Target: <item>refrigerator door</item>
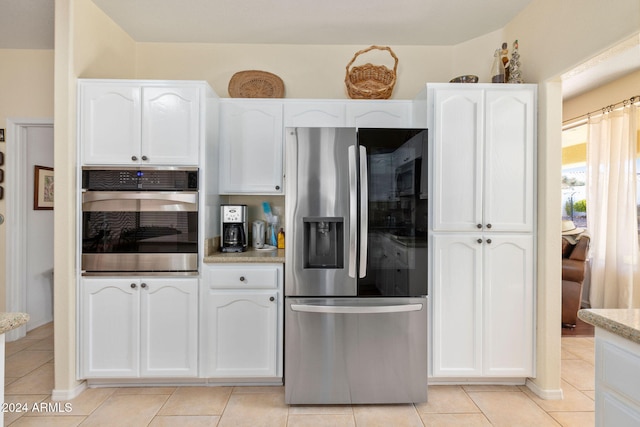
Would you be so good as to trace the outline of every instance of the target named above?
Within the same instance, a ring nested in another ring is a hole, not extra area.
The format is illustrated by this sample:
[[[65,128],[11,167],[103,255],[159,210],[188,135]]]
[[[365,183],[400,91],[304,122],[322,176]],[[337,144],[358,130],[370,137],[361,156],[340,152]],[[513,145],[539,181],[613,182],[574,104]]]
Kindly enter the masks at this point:
[[[355,128],[287,128],[286,133],[286,176],[287,180],[286,217],[287,225],[285,291],[287,296],[355,296],[357,292],[357,231],[358,213],[357,208],[358,172]]]
[[[428,181],[422,179],[427,161],[427,131],[423,129],[366,129],[358,129],[359,166],[361,175],[360,259],[358,289],[358,296],[391,297],[405,297],[427,295],[427,228],[428,200],[420,195],[427,193],[420,188]]]
[[[288,298],[286,303],[285,372],[285,399],[287,404],[354,404],[405,403],[426,402],[427,395],[427,298],[344,298],[328,299]]]

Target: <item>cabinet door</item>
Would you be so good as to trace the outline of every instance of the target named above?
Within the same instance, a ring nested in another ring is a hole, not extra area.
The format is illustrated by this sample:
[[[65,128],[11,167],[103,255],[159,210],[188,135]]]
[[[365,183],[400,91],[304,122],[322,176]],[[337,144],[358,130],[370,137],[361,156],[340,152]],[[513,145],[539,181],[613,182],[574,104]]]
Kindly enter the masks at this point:
[[[533,309],[534,305],[533,284],[533,237],[529,235],[493,235],[486,235],[482,245],[484,249],[483,284],[484,303],[483,354],[484,366],[483,375],[493,377],[527,377],[533,375],[533,344],[534,340]]]
[[[535,91],[531,89],[511,90],[487,90],[485,100],[486,122],[485,145],[484,225],[491,224],[491,231],[529,232],[533,230],[534,171],[535,100]]]
[[[83,164],[121,164],[128,165],[137,164],[140,154],[141,106],[141,92],[139,86],[122,86],[106,84],[84,84],[80,86],[79,129]]]
[[[80,347],[81,351],[82,373],[84,378],[99,378],[116,377],[120,378],[137,377],[139,373],[139,333],[140,329],[139,312],[140,289],[137,281],[133,281],[125,279],[103,279],[83,278],[81,285],[81,311],[80,320],[81,340]]]
[[[349,127],[366,128],[411,128],[411,102],[375,100],[374,101],[360,100],[349,101],[346,106],[346,124]]]
[[[344,102],[323,102],[319,101],[303,102],[294,101],[288,102],[284,105],[284,127],[344,127],[346,123],[345,118],[345,106]]]
[[[225,194],[251,193],[256,194],[267,193],[280,195],[283,191],[283,133],[282,102],[271,102],[247,100],[242,101],[230,100],[221,101],[220,142],[220,192]]]
[[[269,377],[277,375],[278,328],[278,291],[237,292],[209,291],[208,304],[208,346],[207,353],[209,360],[207,377]]]
[[[198,165],[198,157],[200,136],[199,127],[200,120],[199,113],[199,89],[195,87],[144,87],[142,93],[143,112],[141,146],[141,160],[142,164]]]
[[[146,377],[186,377],[197,376],[198,334],[198,279],[143,279],[140,284],[141,304],[141,376]]]
[[[432,373],[434,377],[479,377],[482,373],[482,271],[482,245],[477,239],[482,239],[480,235],[467,234],[457,235],[448,234],[442,235],[436,234],[433,238],[433,301],[433,343],[432,347],[433,357],[433,366]]]
[[[437,89],[434,93],[434,133],[433,190],[434,194],[433,211],[433,230],[438,231],[478,231],[478,224],[482,229],[482,199],[483,113],[482,90]]]

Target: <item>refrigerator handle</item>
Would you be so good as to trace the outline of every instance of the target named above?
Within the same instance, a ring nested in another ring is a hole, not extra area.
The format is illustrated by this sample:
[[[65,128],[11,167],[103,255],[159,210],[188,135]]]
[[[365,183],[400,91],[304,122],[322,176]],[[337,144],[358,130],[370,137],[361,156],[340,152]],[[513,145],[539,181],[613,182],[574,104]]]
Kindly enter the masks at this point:
[[[368,168],[366,148],[364,146],[360,146],[360,208],[361,212],[360,225],[360,245],[359,276],[361,278],[365,277],[367,272],[367,260],[368,238]]]
[[[421,311],[424,305],[420,303],[413,303],[413,304],[369,306],[370,305],[338,306],[333,306],[306,304],[291,304],[291,310],[297,312],[333,314],[365,314],[388,313],[393,313]]]
[[[357,176],[356,153],[356,147],[352,145],[348,147],[349,183],[349,252],[348,273],[349,277],[356,278],[356,256],[357,234]]]

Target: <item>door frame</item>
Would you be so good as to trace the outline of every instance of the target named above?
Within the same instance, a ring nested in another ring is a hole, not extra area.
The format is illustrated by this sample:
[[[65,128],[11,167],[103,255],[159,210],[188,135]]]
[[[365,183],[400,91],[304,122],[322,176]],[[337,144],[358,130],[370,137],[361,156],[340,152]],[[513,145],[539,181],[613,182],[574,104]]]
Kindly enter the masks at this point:
[[[6,295],[6,311],[11,312],[26,312],[26,297],[27,257],[25,241],[27,225],[26,216],[31,193],[27,186],[27,178],[29,171],[27,167],[27,129],[33,127],[53,127],[53,119],[43,118],[15,118],[6,120],[7,130],[7,139],[5,160],[7,177],[6,184],[6,245],[5,249],[6,263],[5,281]],[[26,324],[6,333],[7,341],[11,341],[24,337],[27,331]]]

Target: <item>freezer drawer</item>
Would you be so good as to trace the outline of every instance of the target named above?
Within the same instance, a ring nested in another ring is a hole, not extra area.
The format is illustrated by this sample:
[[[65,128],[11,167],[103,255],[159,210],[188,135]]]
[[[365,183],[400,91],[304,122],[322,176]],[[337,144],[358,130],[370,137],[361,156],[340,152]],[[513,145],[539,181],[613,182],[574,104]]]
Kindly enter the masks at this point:
[[[427,297],[409,298],[287,298],[285,314],[285,399],[288,404],[364,404],[426,402],[427,396]]]

